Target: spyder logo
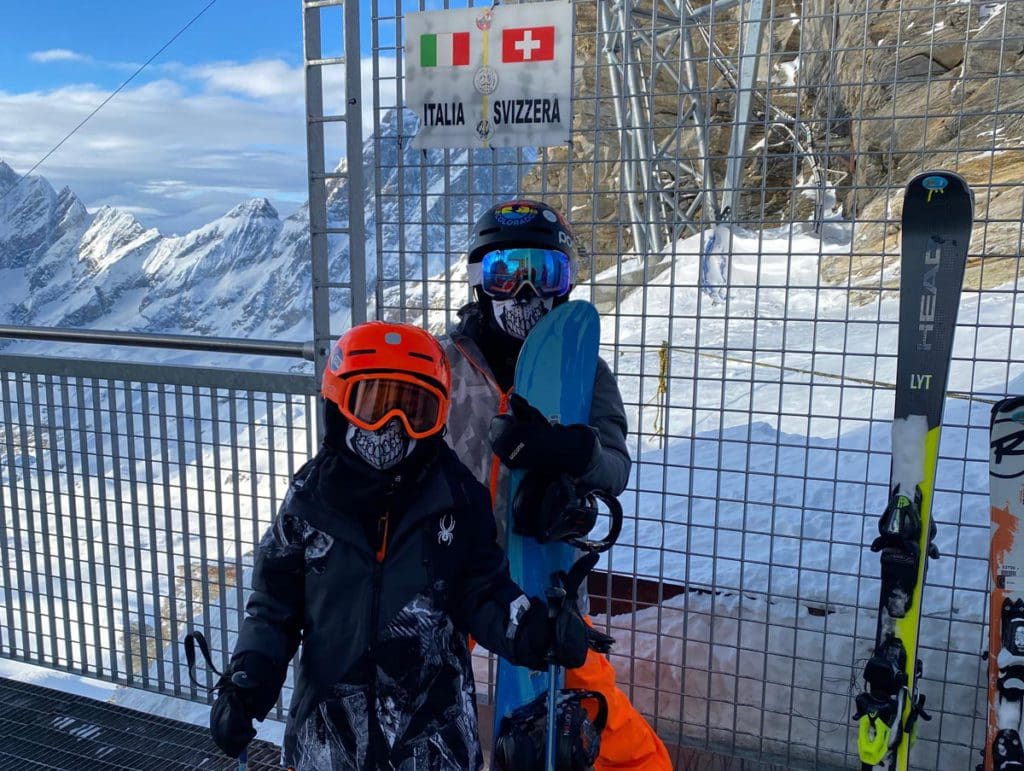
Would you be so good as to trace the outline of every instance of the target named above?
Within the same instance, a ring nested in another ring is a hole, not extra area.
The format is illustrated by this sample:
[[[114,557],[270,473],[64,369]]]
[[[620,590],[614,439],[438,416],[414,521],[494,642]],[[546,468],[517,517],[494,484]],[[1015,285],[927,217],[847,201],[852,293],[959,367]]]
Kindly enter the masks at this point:
[[[454,533],[455,523],[454,516],[450,514],[446,514],[441,517],[440,524],[440,529],[438,533],[438,543],[449,546],[454,542]]]

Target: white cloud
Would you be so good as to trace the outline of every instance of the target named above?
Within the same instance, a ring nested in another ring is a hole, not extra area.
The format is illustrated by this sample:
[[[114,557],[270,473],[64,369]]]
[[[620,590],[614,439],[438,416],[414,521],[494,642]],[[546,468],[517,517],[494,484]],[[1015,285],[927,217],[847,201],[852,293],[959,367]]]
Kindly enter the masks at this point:
[[[91,208],[106,204],[139,212],[143,225],[179,233],[206,223],[251,196],[267,196],[285,217],[307,196],[303,69],[275,59],[245,63],[224,63],[195,67],[160,68],[161,79],[123,90],[36,170],[57,188],[67,185]],[[73,85],[50,91],[11,93],[0,90],[0,156],[21,173],[27,171],[111,93],[94,85]],[[329,68],[325,78],[327,109],[341,109],[343,93],[342,67]],[[345,154],[344,124],[329,125],[325,158],[331,167]],[[373,91],[368,61],[361,67],[364,134],[372,130]],[[391,75],[379,82],[381,108],[395,105],[394,60],[380,60],[381,75]]]
[[[90,61],[91,57],[66,49],[49,49],[31,53],[29,57],[33,62],[44,63],[72,61],[82,62]]]
[[[141,207],[125,205],[119,205],[118,209],[130,214],[138,220],[142,219],[144,220],[148,218],[163,216],[164,212],[160,210],[146,207]],[[89,214],[94,214],[99,210],[96,208],[88,208]]]
[[[264,60],[249,63],[221,62],[190,68],[185,73],[187,77],[201,81],[209,92],[234,94],[257,99],[279,98],[304,100],[304,87],[303,70],[302,66],[292,67],[282,60]]]

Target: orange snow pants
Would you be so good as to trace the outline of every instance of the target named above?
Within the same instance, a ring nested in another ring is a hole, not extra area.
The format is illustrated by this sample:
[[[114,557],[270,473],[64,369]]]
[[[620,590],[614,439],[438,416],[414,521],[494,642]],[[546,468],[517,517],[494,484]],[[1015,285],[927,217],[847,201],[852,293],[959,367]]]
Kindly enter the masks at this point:
[[[602,693],[608,702],[608,722],[601,735],[600,752],[594,771],[616,771],[628,769],[632,771],[672,771],[672,765],[666,748],[642,715],[634,708],[627,697],[617,686],[613,668],[606,657],[590,650],[583,667],[565,671],[566,688],[593,690]]]
[[[565,672],[566,688],[597,691],[604,695],[608,705],[608,722],[601,734],[600,753],[593,771],[672,771],[672,765],[666,748],[642,715],[633,707],[628,698],[617,686],[614,671],[608,659],[603,655],[591,650],[583,666]],[[471,651],[476,645],[471,636],[468,641]],[[590,619],[585,616],[586,623],[591,624]]]

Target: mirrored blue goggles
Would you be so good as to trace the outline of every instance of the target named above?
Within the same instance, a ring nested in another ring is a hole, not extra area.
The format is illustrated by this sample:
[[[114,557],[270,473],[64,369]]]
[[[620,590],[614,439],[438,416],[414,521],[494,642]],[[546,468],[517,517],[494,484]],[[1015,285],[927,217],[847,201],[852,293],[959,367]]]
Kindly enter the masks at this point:
[[[482,260],[482,290],[490,297],[500,300],[510,299],[528,283],[540,298],[560,297],[569,291],[572,279],[570,258],[560,250],[533,248],[496,249],[484,254]]]

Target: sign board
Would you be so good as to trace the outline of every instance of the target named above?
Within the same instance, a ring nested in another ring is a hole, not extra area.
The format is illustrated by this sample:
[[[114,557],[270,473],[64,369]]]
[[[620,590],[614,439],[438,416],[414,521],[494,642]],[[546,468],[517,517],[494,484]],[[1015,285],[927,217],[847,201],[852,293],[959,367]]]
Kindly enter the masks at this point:
[[[406,107],[418,114],[422,125],[412,144],[418,148],[471,148],[560,145],[569,142],[571,122],[573,10],[569,0],[413,13],[405,16]]]

